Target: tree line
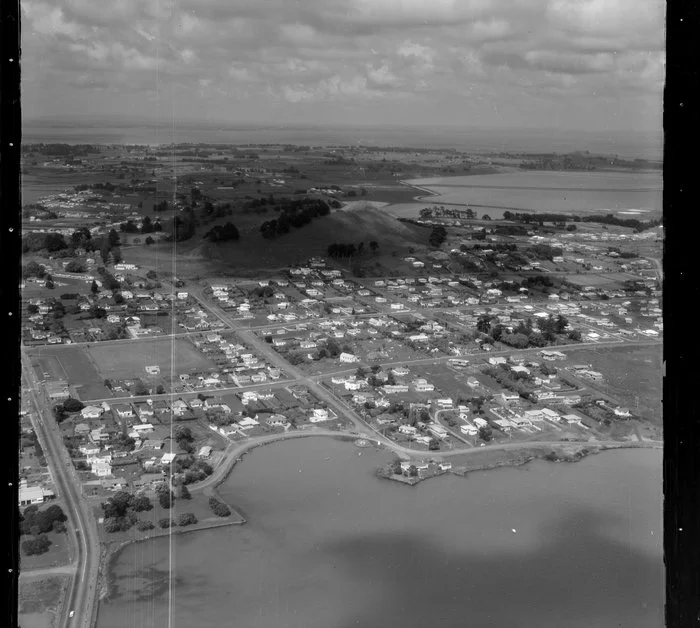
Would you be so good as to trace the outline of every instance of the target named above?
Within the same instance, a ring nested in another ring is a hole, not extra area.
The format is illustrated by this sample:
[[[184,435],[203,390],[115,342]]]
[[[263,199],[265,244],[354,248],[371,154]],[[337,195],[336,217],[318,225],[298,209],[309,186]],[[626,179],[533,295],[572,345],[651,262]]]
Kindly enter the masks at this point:
[[[353,243],[332,243],[327,248],[327,254],[329,258],[336,259],[352,258],[361,255],[367,250],[364,242],[360,242],[357,246]],[[373,254],[376,253],[379,248],[379,244],[375,241],[370,241],[368,244],[368,248]]]
[[[280,214],[278,218],[262,223],[260,230],[264,238],[268,239],[272,239],[288,233],[292,227],[296,228],[300,228],[308,224],[316,218],[328,215],[331,212],[328,203],[321,199],[314,199],[306,198],[304,199],[287,199],[279,206]]]

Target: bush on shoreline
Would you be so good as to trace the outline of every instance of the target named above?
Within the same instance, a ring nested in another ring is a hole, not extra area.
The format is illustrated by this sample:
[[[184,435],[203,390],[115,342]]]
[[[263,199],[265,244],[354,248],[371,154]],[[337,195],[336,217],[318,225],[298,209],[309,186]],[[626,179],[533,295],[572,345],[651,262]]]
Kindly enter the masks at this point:
[[[211,509],[214,514],[220,517],[227,517],[231,515],[231,511],[229,507],[223,502],[215,497],[211,497],[209,500],[209,505]]]

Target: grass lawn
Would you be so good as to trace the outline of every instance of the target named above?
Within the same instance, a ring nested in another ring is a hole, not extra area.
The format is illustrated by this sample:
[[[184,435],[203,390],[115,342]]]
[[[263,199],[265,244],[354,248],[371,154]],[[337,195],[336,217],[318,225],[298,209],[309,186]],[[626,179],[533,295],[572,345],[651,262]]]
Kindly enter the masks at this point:
[[[135,377],[146,377],[145,366],[157,365],[161,368],[160,376],[167,379],[173,372],[179,373],[194,369],[200,369],[204,370],[214,367],[213,363],[198,352],[189,342],[179,339],[157,339],[117,346],[93,346],[88,350],[98,367],[101,377],[119,379]]]
[[[602,373],[605,381],[595,383],[598,387],[612,397],[617,399],[633,413],[650,420],[657,425],[661,423],[662,374],[661,376],[662,360],[661,345],[635,349],[617,348],[598,350],[582,350],[569,353],[569,362],[573,364],[592,364],[593,369]]]
[[[48,552],[38,555],[28,556],[22,551],[20,559],[21,570],[29,570],[45,568],[65,565],[69,563],[71,558],[70,543],[67,533],[48,532],[47,536],[52,542]],[[23,541],[32,538],[30,535],[20,537],[20,548]]]
[[[64,596],[68,581],[68,576],[52,576],[40,578],[20,578],[18,600],[19,624],[25,628],[49,628],[53,625],[56,612]]]

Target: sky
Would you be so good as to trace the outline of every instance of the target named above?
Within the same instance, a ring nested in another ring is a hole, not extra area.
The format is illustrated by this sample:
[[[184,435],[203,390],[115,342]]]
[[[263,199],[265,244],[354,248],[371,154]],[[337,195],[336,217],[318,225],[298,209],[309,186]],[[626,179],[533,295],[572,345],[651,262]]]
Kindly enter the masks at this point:
[[[24,119],[70,116],[122,116],[169,120],[206,120],[232,123],[455,126],[560,129],[654,131],[660,129],[665,58],[664,0],[41,0],[22,0],[22,91]]]

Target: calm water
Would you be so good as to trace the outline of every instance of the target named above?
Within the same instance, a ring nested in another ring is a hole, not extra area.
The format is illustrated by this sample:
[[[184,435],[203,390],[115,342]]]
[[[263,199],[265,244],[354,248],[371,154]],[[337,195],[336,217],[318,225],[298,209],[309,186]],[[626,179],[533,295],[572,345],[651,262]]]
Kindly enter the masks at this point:
[[[461,478],[449,475],[411,488],[375,478],[372,471],[388,454],[358,449],[349,444],[317,438],[276,444],[253,452],[222,487],[224,496],[242,507],[250,521],[249,525],[186,535],[173,541],[173,626],[233,626],[244,628],[454,627],[589,628],[657,628],[662,625],[663,583],[661,508],[661,452],[648,450],[609,452],[569,466],[537,462],[518,469],[499,469]],[[127,548],[115,563],[117,594],[100,608],[98,628],[168,626],[168,547],[166,539]]]
[[[499,173],[499,174],[416,179],[409,182],[433,192],[438,196],[426,198],[426,202],[394,204],[386,209],[395,215],[408,217],[417,215],[421,208],[444,203],[468,204],[476,209],[478,215],[487,214],[492,218],[501,218],[504,210],[494,207],[502,207],[538,212],[619,213],[623,216],[647,219],[651,216],[656,218],[662,207],[662,174],[646,172],[625,173],[599,172],[528,172]],[[626,214],[631,209],[639,213]]]
[[[254,125],[218,125],[203,123],[177,123],[173,129],[169,119],[160,123],[130,123],[116,124],[105,121],[98,124],[85,120],[78,122],[26,123],[23,129],[23,142],[28,143],[40,142],[77,144],[84,143],[121,144],[165,144],[173,142],[206,143],[284,143],[300,145],[351,145],[448,148],[460,150],[486,152],[567,152],[588,150],[593,153],[617,155],[629,158],[661,159],[663,143],[661,128],[654,132],[618,132],[602,133],[550,129],[468,128],[424,128],[358,127]]]

